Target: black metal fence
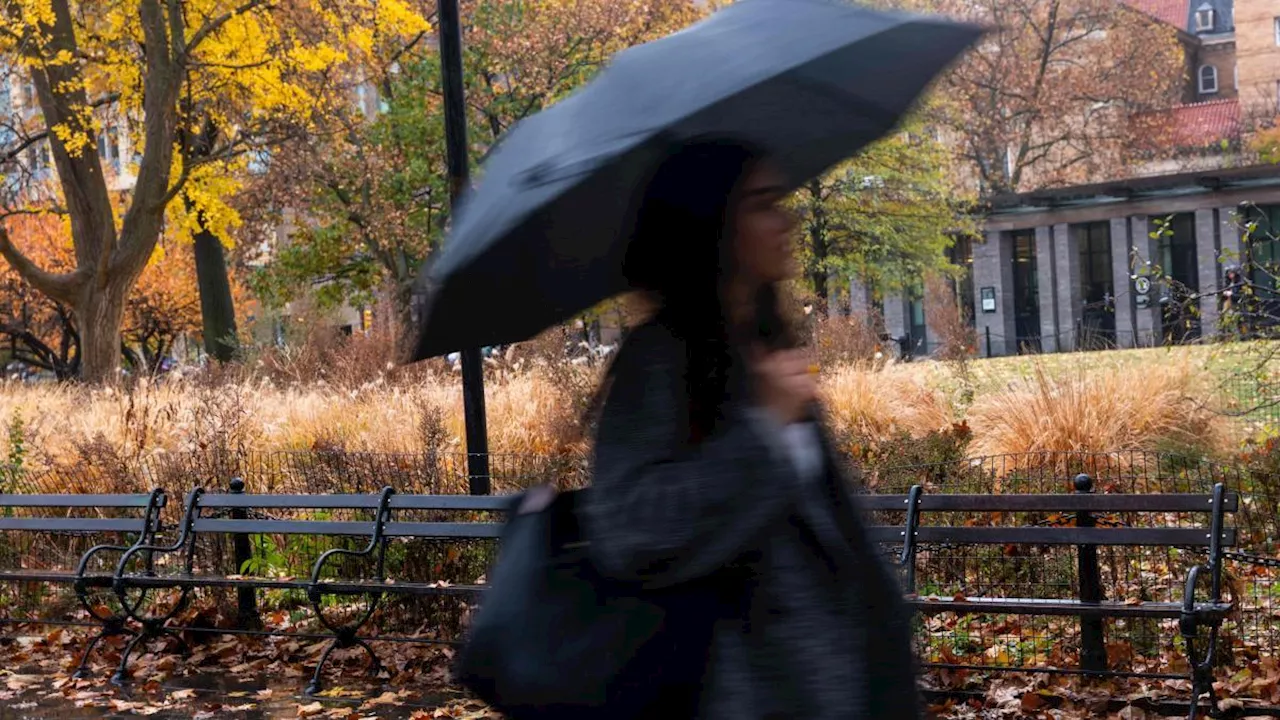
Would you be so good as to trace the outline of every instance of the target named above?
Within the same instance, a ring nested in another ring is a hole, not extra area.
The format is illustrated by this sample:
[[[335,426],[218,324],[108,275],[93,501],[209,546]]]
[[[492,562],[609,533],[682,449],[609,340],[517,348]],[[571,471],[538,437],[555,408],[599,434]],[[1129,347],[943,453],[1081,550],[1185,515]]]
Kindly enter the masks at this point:
[[[113,462],[84,462],[48,468],[12,470],[11,492],[142,492],[158,486],[180,492],[199,485],[213,491],[226,488],[231,478],[243,478],[250,493],[372,493],[388,485],[404,493],[427,494],[465,493],[469,484],[466,452],[406,452],[272,451],[231,454],[218,452],[163,453]],[[508,491],[551,480],[563,486],[575,486],[585,480],[584,459],[571,456],[541,456],[510,454],[489,454],[490,475],[496,492]]]

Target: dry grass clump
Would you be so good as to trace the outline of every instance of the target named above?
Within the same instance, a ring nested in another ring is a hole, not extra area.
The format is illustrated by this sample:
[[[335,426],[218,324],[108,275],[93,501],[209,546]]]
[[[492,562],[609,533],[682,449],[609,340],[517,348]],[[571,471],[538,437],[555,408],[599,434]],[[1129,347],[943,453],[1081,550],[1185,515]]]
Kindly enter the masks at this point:
[[[0,388],[0,424],[8,426],[20,417],[27,479],[47,491],[125,491],[146,485],[143,468],[154,470],[187,455],[199,456],[203,465],[216,461],[220,483],[239,471],[238,464],[251,454],[296,451],[327,453],[459,453],[464,450],[464,419],[460,377],[443,373],[406,383],[373,382],[351,389],[320,382],[282,384],[263,377],[224,378],[216,383],[200,378],[140,382],[123,389],[90,389],[78,386],[8,384]],[[517,372],[492,372],[486,382],[490,448],[493,453],[545,458],[580,458],[584,451],[576,397],[541,368],[533,367]],[[177,478],[184,487],[198,478]]]
[[[942,394],[925,383],[920,376],[905,366],[893,366],[877,371],[854,366],[840,366],[828,371],[823,379],[821,388],[832,429],[836,436],[883,440],[905,433],[918,437],[949,428],[958,420],[954,409]]]
[[[1051,375],[1038,363],[1031,378],[1011,383],[1006,389],[979,396],[969,411],[968,420],[975,433],[970,452],[972,456],[1050,452],[1212,451],[1220,443],[1220,418],[1208,407],[1204,378],[1187,363],[1104,368]]]

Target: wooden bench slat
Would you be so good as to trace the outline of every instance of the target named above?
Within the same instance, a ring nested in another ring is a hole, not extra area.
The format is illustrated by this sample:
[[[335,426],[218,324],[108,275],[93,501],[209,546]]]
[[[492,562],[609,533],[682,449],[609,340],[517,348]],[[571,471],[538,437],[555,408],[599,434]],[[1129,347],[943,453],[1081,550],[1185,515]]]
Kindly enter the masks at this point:
[[[501,536],[504,526],[500,523],[459,522],[455,523],[441,522],[393,522],[385,524],[384,532],[389,537],[412,537],[462,539],[473,538],[497,538]]]
[[[8,569],[0,571],[0,579],[12,581],[31,582],[69,583],[73,582],[77,579],[76,572],[67,570],[30,569]],[[86,583],[91,587],[109,587],[113,577],[109,575],[93,574],[87,573],[85,577]]]
[[[380,494],[292,495],[209,493],[201,496],[199,504],[206,508],[320,509],[376,509],[380,504]],[[393,495],[388,504],[392,509],[413,510],[502,511],[509,509],[513,496],[428,495]]]
[[[380,497],[375,494],[345,494],[323,495],[315,494],[289,495],[215,493],[209,493],[199,496],[199,506],[207,508],[247,508],[296,509],[376,509],[380,503]]]
[[[514,497],[510,495],[475,496],[471,495],[393,495],[390,500],[391,509],[420,510],[504,511],[509,509]]]
[[[193,529],[196,533],[237,534],[308,534],[320,536],[372,536],[374,529],[374,521],[349,521],[197,518],[193,523]],[[493,538],[500,537],[503,527],[501,523],[441,522],[392,522],[385,523],[384,534],[389,537],[458,538]]]
[[[198,534],[204,533],[223,534],[268,534],[334,536],[372,536],[375,524],[371,521],[272,520],[199,518],[193,521],[193,530]]]
[[[1136,604],[1123,601],[1104,601],[1096,603],[1083,603],[1078,601],[1006,598],[966,598],[962,600],[922,598],[909,598],[909,603],[922,614],[930,615],[948,612],[963,614],[1005,614],[1053,616],[1100,617],[1141,617],[1180,618],[1182,613],[1182,604],[1178,602],[1145,602]],[[1197,605],[1197,610],[1204,614],[1223,615],[1231,609],[1230,603]]]
[[[1208,529],[1200,528],[1123,528],[1033,527],[966,527],[922,526],[917,529],[916,540],[923,543],[1065,545],[1093,545],[1208,546],[1210,541]],[[897,526],[874,526],[868,529],[872,539],[877,542],[901,542],[905,536],[904,528]],[[1222,546],[1234,546],[1236,538],[1235,528],[1223,529]]]
[[[243,576],[189,575],[149,576],[128,575],[127,582],[130,586],[156,588],[185,587],[211,587],[234,588],[250,587],[262,589],[305,590],[310,587],[309,577],[269,578]],[[431,583],[336,581],[318,582],[317,587],[323,594],[356,594],[375,591],[441,595],[479,595],[484,591],[485,585],[457,584],[439,585]]]
[[[1084,510],[1099,512],[1201,512],[1208,513],[1212,511],[1212,496],[1197,494],[1064,494],[1018,495],[925,494],[920,497],[919,509],[923,512],[959,512],[963,511],[984,512],[1074,512]],[[864,510],[895,510],[906,511],[908,507],[908,495],[862,495],[858,498]],[[1239,498],[1238,493],[1227,493],[1224,499],[1224,511],[1238,512]]]
[[[134,533],[142,532],[145,526],[142,518],[68,518],[64,517],[54,518],[45,517],[23,518],[16,517],[10,518],[0,517],[0,531],[57,532],[70,533],[111,532]]]
[[[149,494],[49,494],[45,495],[25,494],[0,494],[0,507],[43,507],[52,508],[56,507],[75,508],[100,507],[111,508],[146,508],[151,499]]]
[[[429,595],[465,596],[470,597],[481,595],[485,592],[487,586],[471,584],[440,584],[415,582],[367,583],[356,583],[344,581],[318,582],[318,587],[323,594],[354,594],[375,590],[384,592]]]
[[[253,587],[265,589],[304,590],[310,586],[309,577],[273,578],[206,575],[188,575],[182,574],[147,576],[131,574],[125,576],[129,586],[148,588],[195,587],[219,587],[224,588]]]

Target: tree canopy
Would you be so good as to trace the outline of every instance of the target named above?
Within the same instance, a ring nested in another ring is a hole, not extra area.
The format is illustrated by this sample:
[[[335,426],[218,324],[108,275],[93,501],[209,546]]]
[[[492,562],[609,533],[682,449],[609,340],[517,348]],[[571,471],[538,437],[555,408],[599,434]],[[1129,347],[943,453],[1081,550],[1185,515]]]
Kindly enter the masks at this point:
[[[274,259],[258,273],[253,286],[271,303],[279,306],[305,293],[316,293],[325,303],[365,302],[388,285],[403,311],[418,267],[440,240],[449,215],[438,58],[434,48],[421,46],[404,53],[374,87],[380,101],[366,114],[334,114],[324,120],[329,131],[295,140],[273,158],[270,169],[243,199],[261,221],[251,225],[266,232],[299,207],[307,207],[306,216],[297,218],[295,235],[277,248]],[[488,149],[514,124],[566,95],[586,81],[618,50],[666,35],[696,20],[702,14],[690,0],[463,0],[464,80],[473,163],[479,163]],[[276,242],[265,234],[259,241]]]
[[[829,295],[831,280],[842,286],[852,277],[881,296],[898,291],[919,291],[921,279],[930,272],[950,269],[945,254],[956,235],[974,232],[974,222],[965,192],[954,182],[956,159],[927,120],[934,108],[927,107],[889,136],[871,146],[824,177],[810,182],[798,192],[795,203],[802,220],[802,255],[808,284],[821,299]]]
[[[0,157],[11,180],[0,198],[0,219],[36,212],[65,216],[75,262],[63,271],[40,266],[0,224],[0,253],[23,279],[47,297],[70,308],[82,327],[82,375],[91,382],[110,379],[121,362],[120,337],[126,298],[152,258],[163,228],[178,238],[202,231],[227,240],[241,218],[227,201],[254,160],[291,136],[314,132],[317,118],[348,102],[347,92],[361,65],[377,65],[408,40],[429,30],[424,15],[404,0],[6,0],[0,23],[0,64],[12,84],[29,89],[1,122]]]

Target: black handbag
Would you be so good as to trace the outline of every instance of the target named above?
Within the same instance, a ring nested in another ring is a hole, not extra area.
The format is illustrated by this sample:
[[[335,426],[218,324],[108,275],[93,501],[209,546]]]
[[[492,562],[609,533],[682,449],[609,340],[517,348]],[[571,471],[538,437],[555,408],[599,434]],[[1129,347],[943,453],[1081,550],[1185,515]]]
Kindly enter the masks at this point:
[[[556,494],[548,488],[539,488],[516,499],[503,534],[497,562],[489,574],[489,586],[454,664],[455,679],[490,705],[511,718],[588,718],[693,717],[715,620],[722,609],[714,581],[702,581],[656,592],[603,577],[590,561],[587,544],[578,522],[576,508],[590,489]]]

